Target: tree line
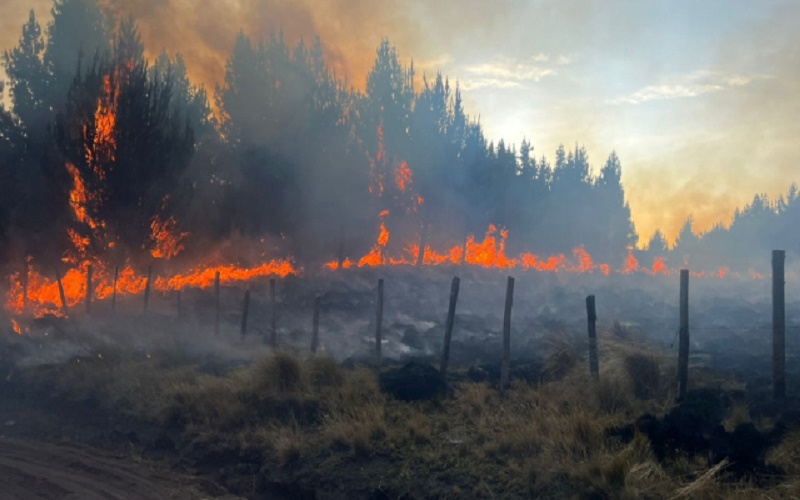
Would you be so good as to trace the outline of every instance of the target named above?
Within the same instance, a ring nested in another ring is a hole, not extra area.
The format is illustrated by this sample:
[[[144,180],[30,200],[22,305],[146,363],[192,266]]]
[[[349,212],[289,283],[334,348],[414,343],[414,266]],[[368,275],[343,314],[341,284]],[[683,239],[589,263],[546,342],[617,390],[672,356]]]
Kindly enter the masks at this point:
[[[465,111],[459,86],[441,74],[417,76],[413,63],[404,65],[390,40],[381,40],[363,92],[338,77],[326,62],[321,39],[290,45],[279,32],[257,41],[240,32],[228,58],[223,83],[210,92],[190,80],[181,54],[164,54],[148,62],[135,20],[128,17],[115,26],[91,0],[55,0],[45,29],[31,11],[17,46],[2,54],[11,108],[0,110],[0,238],[6,258],[27,255],[53,262],[78,245],[92,255],[137,261],[151,249],[154,226],[172,219],[175,232],[189,233],[183,259],[208,251],[209,245],[241,236],[302,260],[330,259],[343,245],[348,256],[360,255],[375,242],[380,214],[392,233],[389,249],[399,253],[405,243],[423,241],[435,248],[449,248],[471,234],[481,235],[491,223],[509,231],[506,252],[564,253],[582,245],[596,260],[619,267],[639,241],[621,179],[621,160],[613,151],[595,174],[584,147],[559,147],[551,161],[525,139],[519,146],[487,140],[480,122]],[[796,228],[800,213],[796,186],[774,204],[761,195],[737,213],[731,228],[717,227],[701,238],[693,235],[690,218],[672,249],[659,232],[636,254],[643,258],[662,257],[737,264],[760,247],[781,244],[789,250],[800,248]]]

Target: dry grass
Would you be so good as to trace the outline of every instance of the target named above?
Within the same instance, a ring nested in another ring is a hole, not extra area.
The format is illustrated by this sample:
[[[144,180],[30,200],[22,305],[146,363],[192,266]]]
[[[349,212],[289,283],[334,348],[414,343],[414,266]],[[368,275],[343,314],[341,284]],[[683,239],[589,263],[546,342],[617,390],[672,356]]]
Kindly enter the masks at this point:
[[[86,362],[65,367],[57,373],[39,373],[40,383],[55,380],[55,389],[74,398],[93,397],[141,417],[181,423],[190,439],[213,448],[256,450],[278,467],[296,468],[310,461],[326,466],[314,471],[334,481],[342,473],[351,473],[352,461],[381,457],[394,465],[383,481],[398,485],[413,485],[426,493],[433,484],[441,497],[499,498],[529,497],[684,498],[792,498],[800,492],[800,460],[800,432],[790,433],[781,445],[769,452],[768,461],[783,468],[790,477],[778,486],[767,489],[724,481],[725,463],[709,468],[704,459],[679,457],[664,465],[656,460],[647,439],[639,434],[628,444],[606,436],[609,429],[629,424],[642,413],[664,414],[673,405],[674,359],[646,344],[619,324],[610,332],[601,332],[600,382],[590,380],[581,339],[564,335],[551,338],[544,383],[533,385],[516,382],[502,395],[485,382],[456,384],[453,397],[438,403],[403,403],[387,399],[380,391],[375,372],[364,368],[346,371],[329,358],[298,359],[282,353],[222,375],[200,374],[194,366],[166,370],[141,361]],[[729,428],[751,419],[747,406],[735,404],[724,423]],[[431,471],[436,471],[436,483],[427,480]]]

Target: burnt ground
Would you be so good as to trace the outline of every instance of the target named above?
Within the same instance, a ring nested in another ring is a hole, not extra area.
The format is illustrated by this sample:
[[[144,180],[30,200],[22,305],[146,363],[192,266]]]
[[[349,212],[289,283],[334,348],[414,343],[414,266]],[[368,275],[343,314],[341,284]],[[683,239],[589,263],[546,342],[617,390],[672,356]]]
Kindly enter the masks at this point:
[[[476,479],[447,465],[403,464],[401,481],[396,454],[378,447],[366,458],[355,452],[326,451],[278,465],[246,447],[221,447],[198,441],[190,429],[175,422],[145,417],[89,391],[56,389],[50,385],[64,367],[83,362],[113,365],[117,357],[155,360],[154,370],[190,366],[200,373],[223,376],[269,352],[263,347],[266,301],[262,290],[254,289],[251,335],[243,342],[238,337],[238,291],[228,289],[222,339],[209,338],[208,294],[200,292],[187,299],[193,319],[178,325],[170,315],[167,296],[146,323],[134,317],[123,321],[99,315],[90,323],[52,318],[31,322],[31,333],[23,339],[3,331],[0,352],[0,473],[4,490],[21,498],[95,498],[401,498],[449,498],[459,491],[503,492],[500,478],[485,478],[474,484]],[[745,298],[727,289],[717,297],[716,282],[693,289],[692,328],[692,381],[712,389],[724,413],[737,403],[746,405],[751,416],[769,422],[769,429],[739,428],[721,431],[722,413],[701,422],[707,429],[700,433],[675,427],[671,412],[658,415],[634,411],[626,416],[626,423],[608,433],[625,446],[637,430],[647,435],[658,461],[671,452],[690,453],[720,462],[754,447],[754,455],[742,461],[762,475],[785,473],[767,468],[763,458],[800,419],[796,403],[800,384],[796,362],[798,342],[792,328],[787,334],[789,403],[776,406],[770,396],[768,302],[761,291]],[[600,343],[616,329],[617,341],[639,342],[644,338],[663,349],[665,357],[675,356],[673,289],[629,280],[627,290],[598,280],[575,287],[565,285],[560,277],[545,276],[538,286],[520,286],[515,304],[512,378],[534,384],[562,378],[575,361],[540,332],[556,332],[576,345],[574,356],[584,361],[582,300],[587,292],[599,289]],[[287,281],[280,293],[279,341],[293,352],[302,353],[308,340],[309,307],[314,291],[324,287],[321,348],[349,368],[369,361],[373,308],[372,275],[354,284],[337,280],[309,285],[300,280]],[[387,281],[384,354],[400,366],[410,359],[437,365],[447,300],[448,276],[416,281],[403,275]],[[477,276],[463,284],[452,350],[451,387],[483,383],[494,385],[499,377],[499,333],[502,320],[502,279]],[[543,487],[505,490],[505,497],[583,497],[590,489],[574,478],[556,473]],[[796,301],[788,306],[791,329],[798,319]],[[317,425],[319,416],[311,409],[308,423]],[[453,398],[452,392],[436,391],[436,398]],[[691,417],[686,428],[698,425]],[[615,497],[604,492],[595,498]],[[601,370],[607,361],[601,352]]]

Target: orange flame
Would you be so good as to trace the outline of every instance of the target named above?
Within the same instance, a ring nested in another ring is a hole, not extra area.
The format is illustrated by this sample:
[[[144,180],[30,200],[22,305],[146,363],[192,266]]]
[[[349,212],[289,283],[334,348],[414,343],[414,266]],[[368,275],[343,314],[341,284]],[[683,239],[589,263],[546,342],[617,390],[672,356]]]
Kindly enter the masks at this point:
[[[23,330],[21,326],[16,320],[12,319],[12,327],[14,332],[18,335],[23,335]]]
[[[399,190],[403,192],[412,185],[413,181],[413,173],[406,161],[401,162],[395,170],[395,182]]]
[[[656,257],[653,262],[652,273],[654,275],[662,274],[663,275],[669,275],[670,272],[666,265],[664,258],[660,257]]]
[[[194,269],[184,274],[180,274],[169,277],[154,277],[154,289],[164,293],[189,287],[207,288],[213,285],[216,272],[220,272],[221,282],[226,284],[249,281],[261,277],[273,275],[283,277],[299,272],[288,260],[274,260],[251,267],[240,267],[233,265],[212,266]],[[56,279],[47,278],[34,269],[28,272],[27,307],[37,318],[48,314],[62,316],[60,293]],[[69,269],[61,279],[67,307],[72,308],[86,301],[88,260],[82,264]],[[130,296],[142,294],[147,286],[147,278],[145,274],[138,274],[130,265],[119,269],[116,291],[118,296]],[[113,269],[98,261],[93,263],[93,275],[91,290],[93,299],[103,300],[111,297],[114,292]],[[18,273],[12,276],[13,284],[5,307],[14,314],[21,315],[26,309],[20,277]]]
[[[195,269],[185,274],[176,275],[170,278],[158,277],[155,281],[155,289],[162,292],[180,290],[188,287],[205,289],[214,285],[216,272],[220,272],[220,284],[231,284],[237,282],[245,282],[259,278],[274,275],[282,278],[298,272],[288,260],[273,260],[250,268],[246,268],[230,265],[213,266]]]
[[[83,127],[85,155],[87,162],[99,179],[104,180],[106,176],[104,165],[115,161],[116,149],[116,111],[118,104],[119,87],[112,87],[111,75],[104,76],[102,93],[98,98],[94,118],[94,127],[90,128],[88,124]],[[115,81],[119,81],[118,74]]]
[[[151,254],[154,258],[168,260],[178,255],[184,248],[183,240],[190,234],[187,232],[179,232],[177,229],[177,222],[173,216],[163,222],[157,214],[151,221],[151,239],[156,246],[151,250]]]
[[[620,272],[623,274],[631,274],[639,271],[639,263],[634,255],[632,250],[629,250],[628,256],[626,262],[624,269]]]
[[[369,253],[361,258],[358,263],[358,267],[376,267],[385,263],[383,257],[383,251],[388,243],[390,237],[390,233],[386,227],[384,222],[381,222],[380,231],[377,242]]]

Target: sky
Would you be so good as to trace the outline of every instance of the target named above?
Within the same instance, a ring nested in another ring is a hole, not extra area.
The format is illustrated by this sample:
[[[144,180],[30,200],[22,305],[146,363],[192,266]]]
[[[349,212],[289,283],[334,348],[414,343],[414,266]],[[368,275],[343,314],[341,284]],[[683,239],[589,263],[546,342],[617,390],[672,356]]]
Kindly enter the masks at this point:
[[[631,0],[627,1],[560,0],[437,0],[98,0],[111,16],[135,15],[150,58],[162,51],[183,53],[192,77],[212,90],[223,78],[225,61],[240,30],[258,40],[280,28],[290,42],[319,34],[336,74],[357,88],[363,88],[381,38],[387,35],[407,64],[412,58],[419,77],[440,71],[461,87],[468,113],[479,118],[489,138],[518,144],[524,137],[533,143],[537,156],[545,155],[552,161],[558,144],[586,146],[593,167],[599,170],[610,152],[617,151],[623,165],[623,181],[635,225],[643,242],[659,227],[672,241],[687,216],[693,216],[696,231],[708,230],[716,223],[728,224],[736,208],[749,203],[757,192],[777,198],[800,178],[800,29],[800,0]],[[46,25],[52,0],[4,0],[0,9],[0,51],[14,46],[31,7]]]

